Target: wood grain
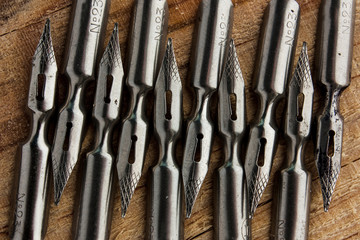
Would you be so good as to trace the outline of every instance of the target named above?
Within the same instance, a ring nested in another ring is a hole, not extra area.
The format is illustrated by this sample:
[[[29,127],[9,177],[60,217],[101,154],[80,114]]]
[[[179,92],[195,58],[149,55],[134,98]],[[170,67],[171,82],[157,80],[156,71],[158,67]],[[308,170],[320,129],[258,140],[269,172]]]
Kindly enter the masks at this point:
[[[0,239],[6,239],[8,232],[16,147],[29,133],[29,118],[26,114],[25,105],[31,68],[31,60],[46,18],[50,18],[52,34],[57,62],[61,65],[72,3],[71,0],[24,0],[8,1],[0,1],[0,142],[0,174],[1,178],[0,195]],[[359,143],[360,131],[360,99],[359,95],[360,82],[360,0],[357,0],[357,8],[352,75],[352,83],[344,92],[341,98],[341,111],[345,120],[342,162],[342,168],[329,213],[323,213],[321,190],[314,161],[314,151],[313,142],[309,143],[306,153],[306,166],[312,174],[312,195],[309,239],[360,239],[360,147]],[[234,0],[235,7],[233,37],[237,46],[237,51],[246,83],[247,117],[248,122],[254,121],[256,109],[256,97],[252,90],[252,77],[259,34],[263,12],[269,0]],[[111,235],[111,239],[143,239],[145,234],[147,173],[149,167],[156,163],[158,151],[156,141],[152,137],[143,174],[125,219],[120,218],[120,198],[117,186]],[[183,84],[188,86],[187,79],[195,16],[200,0],[168,0],[170,9],[169,34],[174,40],[174,47]],[[213,239],[213,186],[212,177],[214,169],[221,165],[223,158],[221,141],[216,137],[214,142],[209,171],[195,206],[192,217],[185,221],[185,239]],[[71,239],[71,230],[78,169],[81,165],[81,160],[72,175],[66,188],[59,206],[51,205],[49,225],[46,239]],[[284,160],[286,148],[283,138],[281,137],[270,180],[253,220],[253,239],[268,239],[270,233],[273,184],[274,173],[279,170]],[[321,0],[299,0],[302,12],[297,54],[299,54],[303,40],[308,42],[310,60],[313,68],[315,37],[318,9]],[[106,39],[108,39],[115,22],[119,22],[120,40],[122,54],[126,52],[129,22],[131,16],[133,0],[112,0]],[[192,104],[192,93],[187,86],[184,90],[184,111],[185,119],[189,116]],[[90,127],[82,149],[82,156],[92,148],[94,135],[94,128]],[[318,88],[316,88],[314,113],[318,113],[322,103]],[[59,87],[60,100],[65,94],[65,89]],[[181,159],[181,147],[177,157]],[[92,98],[86,99],[91,106]],[[281,113],[278,117],[280,123]]]

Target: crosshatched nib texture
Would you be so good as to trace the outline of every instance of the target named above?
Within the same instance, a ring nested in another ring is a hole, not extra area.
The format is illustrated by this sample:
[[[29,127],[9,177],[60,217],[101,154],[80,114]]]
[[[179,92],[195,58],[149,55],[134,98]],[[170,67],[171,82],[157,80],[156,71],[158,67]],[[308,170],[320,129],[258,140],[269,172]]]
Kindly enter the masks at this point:
[[[66,184],[69,178],[74,166],[69,162],[67,165],[66,160],[66,155],[62,155],[61,161],[59,162],[53,160],[53,168],[54,176],[56,176],[54,180],[54,188],[55,192],[54,194],[55,200],[55,204],[58,205]]]
[[[100,64],[100,68],[103,67],[114,68],[118,67],[122,68],[122,64],[121,57],[119,39],[118,34],[119,36],[118,29],[118,23],[116,23],[114,27],[113,32],[110,39],[108,44],[105,50],[102,58]]]
[[[193,206],[194,208],[195,201],[200,190],[200,188],[202,184],[202,180],[200,179],[190,179],[186,185],[185,189],[186,207],[186,217],[189,218],[190,218],[192,212]]]
[[[232,81],[232,82],[237,81],[239,81],[243,83],[244,81],[239,61],[237,56],[236,49],[234,42],[234,40],[232,39],[229,44],[228,55],[225,64],[225,68],[226,74],[223,74],[223,76],[227,75]]]
[[[172,82],[181,83],[181,81],[177,66],[174,52],[172,43],[172,39],[169,39],[168,41],[166,50],[164,58],[161,69],[159,75],[162,74],[164,75],[166,82]]]
[[[40,67],[40,72],[37,73],[45,73],[45,72],[49,65],[53,65],[54,63],[56,66],[55,56],[52,42],[50,30],[50,21],[51,20],[47,19],[44,29],[34,55],[33,60],[33,62],[34,68],[38,63]]]
[[[308,137],[310,133],[310,129],[312,114],[312,108],[313,96],[314,90],[312,80],[309,60],[307,52],[307,46],[306,42],[304,42],[295,70],[294,74],[289,84],[288,95],[287,113],[286,114],[285,134],[289,136],[292,139],[296,139],[300,140]],[[301,109],[299,109],[299,105],[298,101],[301,94],[303,98]]]
[[[262,194],[264,191],[268,182],[268,177],[259,170],[256,175],[253,175],[254,177],[251,182],[248,182],[249,194],[250,218],[252,218],[259,203],[261,198]]]
[[[312,90],[312,82],[309,59],[307,52],[307,44],[304,42],[297,64],[294,74],[293,78],[291,80],[290,84],[292,87],[295,83],[297,88],[301,88],[302,84],[304,89],[308,89],[311,88]]]
[[[141,175],[140,173],[132,172],[128,172],[128,174],[119,181],[120,186],[121,206],[122,217],[124,218],[126,214],[130,201],[134,193],[136,187]]]
[[[329,166],[326,168],[329,170],[319,172],[320,176],[321,189],[323,198],[324,210],[326,212],[327,212],[330,206],[331,201],[333,193],[334,193],[336,182],[338,178],[340,171],[341,166],[336,161],[332,161],[330,160]],[[327,161],[327,156],[326,159]]]

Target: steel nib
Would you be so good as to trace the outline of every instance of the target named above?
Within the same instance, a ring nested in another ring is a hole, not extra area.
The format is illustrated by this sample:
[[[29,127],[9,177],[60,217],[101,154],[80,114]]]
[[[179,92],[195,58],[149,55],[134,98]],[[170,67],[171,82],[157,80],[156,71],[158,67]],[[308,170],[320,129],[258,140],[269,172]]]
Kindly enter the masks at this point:
[[[101,0],[102,6],[96,9],[97,11],[96,17],[93,16],[93,2],[86,0],[79,0],[74,1],[71,22],[69,26],[69,36],[67,40],[64,57],[62,73],[69,81],[66,101],[64,105],[60,110],[55,131],[51,154],[54,183],[55,199],[55,205],[59,203],[62,194],[72,172],[80,156],[82,141],[85,136],[86,122],[86,109],[84,105],[86,87],[88,82],[95,81],[95,71],[96,65],[101,56],[100,54],[102,46],[104,33],[106,29],[110,0]],[[95,18],[97,24],[92,24]]]
[[[181,134],[182,116],[182,86],[173,48],[171,39],[168,39],[167,47],[157,79],[154,92],[154,134],[157,140],[159,148],[159,159],[157,163],[153,168],[149,170],[148,184],[148,208],[146,232],[146,239],[152,240],[163,239],[171,239],[178,240],[183,239],[183,192],[181,186],[181,171],[175,157],[176,144]]]
[[[220,78],[224,68],[225,57],[226,57],[231,34],[233,17],[233,6],[232,1],[214,0],[211,1],[203,0],[199,6],[198,15],[198,20],[196,24],[197,34],[194,40],[194,48],[190,70],[190,80],[194,90],[195,98],[192,117],[191,115],[187,128],[182,169],[182,175],[185,192],[186,210],[186,217],[189,218],[193,209],[194,204],[207,173],[211,154],[211,149],[213,140],[214,126],[210,113],[210,104],[212,96],[216,92]]]
[[[110,234],[111,216],[113,206],[114,188],[114,168],[115,156],[112,150],[113,136],[112,134],[115,126],[120,116],[122,89],[124,77],[119,40],[118,24],[116,23],[108,44],[99,63],[97,82],[93,112],[93,118],[96,129],[96,142],[93,150],[88,153],[85,161],[83,161],[81,166],[82,176],[80,183],[80,192],[78,196],[74,219],[72,239],[108,239]]]
[[[19,146],[17,154],[17,160],[18,166],[15,173],[15,183],[13,187],[13,202],[15,203],[11,212],[11,218],[9,222],[9,239],[44,239],[47,230],[49,202],[49,176],[50,164],[49,160],[50,152],[50,147],[47,140],[48,134],[48,124],[54,108],[57,74],[57,67],[50,32],[50,21],[47,20],[42,34],[32,59],[32,70],[30,80],[27,105],[31,119],[30,124],[30,133],[25,142]]]
[[[222,137],[224,152],[224,163],[215,173],[215,186],[214,190],[215,200],[215,213],[214,219],[215,239],[251,239],[246,179],[244,168],[241,157],[241,146],[246,128],[245,91],[245,86],[238,58],[236,52],[236,48],[233,40],[231,40],[229,46],[229,51],[225,61],[225,65],[218,91],[219,100],[218,109],[218,119],[219,133]]]
[[[128,52],[128,64],[126,84],[131,97],[129,110],[128,114],[122,124],[122,129],[119,142],[119,148],[116,160],[116,166],[118,175],[120,190],[122,218],[125,216],[136,187],[140,179],[144,165],[145,159],[145,155],[148,145],[149,125],[145,110],[150,106],[147,100],[148,93],[152,90],[161,65],[161,61],[165,51],[168,21],[168,6],[166,0],[148,0],[146,1],[135,1],[134,11],[132,24],[133,28],[130,38],[130,44]]]
[[[306,43],[304,42],[294,74],[289,83],[288,88],[284,133],[287,145],[287,154],[286,167],[279,172],[277,177],[278,179],[274,196],[274,213],[272,221],[272,232],[273,239],[307,239],[309,226],[309,221],[311,189],[311,176],[310,172],[306,170],[304,163],[304,156],[306,145],[309,139],[312,119],[313,97],[314,92]]]
[[[318,119],[317,139],[316,148],[316,164],[318,171],[321,187],[324,204],[324,210],[328,211],[331,200],[340,171],[341,165],[343,126],[344,122],[343,117],[340,112],[339,102],[342,91],[350,85],[352,63],[356,6],[356,0],[352,0],[347,2],[346,30],[344,30],[344,22],[343,15],[345,3],[342,1],[331,0],[329,1],[323,0],[320,8],[317,47],[317,62],[316,60],[318,82],[320,83],[325,94],[323,109]]]
[[[245,160],[245,169],[248,186],[250,210],[250,217],[252,217],[260,201],[262,195],[268,183],[277,147],[278,134],[278,130],[275,117],[275,112],[280,99],[285,96],[286,87],[295,52],[299,28],[300,10],[299,4],[294,0],[271,0],[264,15],[263,25],[258,53],[258,57],[254,74],[255,91],[259,97],[259,109],[256,121],[251,125],[250,134]],[[293,27],[293,31],[288,31],[288,26],[289,22],[285,19],[290,15],[293,17],[291,23]]]

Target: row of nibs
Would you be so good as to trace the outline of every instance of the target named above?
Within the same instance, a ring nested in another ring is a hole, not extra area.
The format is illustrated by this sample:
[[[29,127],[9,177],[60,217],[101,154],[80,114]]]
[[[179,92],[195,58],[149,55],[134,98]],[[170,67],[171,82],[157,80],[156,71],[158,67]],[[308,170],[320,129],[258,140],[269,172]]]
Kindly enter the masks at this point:
[[[119,117],[120,101],[124,77],[124,73],[121,55],[119,40],[118,24],[116,23],[107,46],[100,61],[98,74],[93,116],[98,119],[102,118],[102,120],[109,121],[117,121]],[[55,95],[57,72],[57,68],[53,46],[50,31],[50,20],[47,20],[33,59],[33,68],[30,86],[28,106],[33,111],[47,112],[53,108]],[[182,107],[182,88],[171,39],[169,39],[158,78],[156,86],[158,91],[165,90],[165,91],[180,92],[180,94],[176,94],[172,96],[171,103],[167,102],[166,95],[163,95],[163,109],[156,109],[157,112],[164,111],[164,120],[162,117],[157,121],[168,121],[171,119],[172,124],[177,123],[180,127],[182,116],[175,114],[171,114],[169,106],[177,107],[179,102]],[[122,212],[124,217],[128,207],[129,202],[121,205],[123,206]],[[101,132],[104,129],[97,129]]]
[[[50,21],[47,20],[39,43],[33,59],[33,70],[30,87],[28,107],[35,111],[46,111],[52,108],[54,100],[56,83],[57,69],[50,31]],[[103,95],[96,98],[95,103],[95,109],[94,114],[107,108],[117,108],[112,111],[107,111],[108,115],[105,117],[113,118],[112,114],[118,115],[117,111],[119,111],[118,101],[111,101],[121,95],[121,89],[123,78],[118,78],[113,76],[122,76],[123,72],[118,35],[118,26],[116,23],[112,35],[102,58],[100,65],[98,81],[98,88],[102,89]],[[239,68],[238,62],[236,54],[229,54],[228,58],[226,61],[225,69],[232,69],[233,80],[238,82],[241,89],[236,89],[240,92],[243,92],[244,86],[241,71],[234,68]],[[237,116],[236,112],[240,110],[238,106],[236,110],[231,106],[230,95],[234,93],[234,88],[237,84],[231,82],[222,84],[221,91],[228,90],[232,88],[232,92],[218,94],[228,100],[223,102],[228,105],[223,109],[229,109],[230,117],[233,121],[235,116],[243,118],[243,116]],[[176,61],[169,61],[170,57],[174,58],[174,54],[171,40],[169,40],[164,60],[162,64],[163,72],[165,74],[164,69],[173,69],[176,65]],[[195,200],[191,202],[186,201],[187,216],[190,216]],[[229,51],[236,53],[235,46],[232,40]],[[228,121],[230,119],[224,119],[224,116],[220,116],[220,128],[224,121]],[[244,95],[237,95],[239,101],[243,102]],[[194,189],[198,192],[189,193],[193,195],[198,195],[199,189]],[[306,46],[304,45],[302,54],[306,54]],[[126,214],[128,203],[126,209],[122,209]],[[112,76],[112,80],[109,80],[108,76]],[[44,76],[45,81],[40,81],[44,78],[40,76]],[[225,70],[223,76],[227,75]],[[155,86],[161,86],[159,83]],[[223,82],[226,80],[222,79]]]

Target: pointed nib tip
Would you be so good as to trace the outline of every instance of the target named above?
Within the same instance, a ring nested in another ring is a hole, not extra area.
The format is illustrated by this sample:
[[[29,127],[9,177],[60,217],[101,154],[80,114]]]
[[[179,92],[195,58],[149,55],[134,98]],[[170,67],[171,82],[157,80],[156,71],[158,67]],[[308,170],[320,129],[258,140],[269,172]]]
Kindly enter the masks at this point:
[[[118,38],[119,33],[118,28],[118,23],[115,23],[113,31],[110,39],[109,44],[111,44],[111,42],[116,42],[114,41],[118,42],[119,41]]]
[[[54,200],[55,204],[58,205],[60,201],[65,187],[68,179],[67,177],[63,176],[64,177],[55,178],[54,181]],[[54,175],[54,177],[60,176],[58,175]]]
[[[117,37],[118,35],[118,31],[119,33],[118,29],[118,25],[117,21],[114,25],[113,32],[112,31],[112,36],[116,35]]]
[[[128,196],[127,194],[125,195],[121,194],[121,214],[122,218],[125,218],[131,198],[132,198],[133,192],[131,194],[130,192]]]
[[[196,200],[202,184],[202,180],[200,179],[196,179],[198,180],[191,180],[186,184],[185,193],[186,211],[186,216],[188,219],[191,215]]]
[[[331,199],[331,195],[329,196],[323,196],[323,200],[324,212],[328,212],[328,211],[330,207]]]
[[[307,51],[307,42],[304,41],[303,44],[302,49],[303,51]]]
[[[43,32],[41,38],[41,42],[44,42],[44,39],[50,39],[50,21],[51,20],[47,19],[44,26]],[[48,42],[47,40],[45,43]],[[50,41],[51,43],[51,40]]]
[[[172,43],[173,45],[172,41],[172,38],[168,38],[167,47],[171,47],[172,49]]]
[[[121,207],[122,217],[124,218],[126,214],[128,208],[133,195],[136,187],[139,181],[141,175],[141,171],[140,173],[136,172],[133,172],[129,171],[123,178],[121,178],[119,182],[120,188]]]
[[[328,211],[330,207],[331,200],[331,196],[323,196],[323,201],[324,211],[327,212],[328,212]]]
[[[121,52],[120,47],[119,41],[118,24],[116,23],[113,30],[112,34],[105,50],[101,59],[99,72],[105,71],[105,72],[109,71],[108,67],[113,68],[122,68]]]
[[[34,54],[32,62],[33,62],[33,69],[36,71],[41,71],[38,73],[44,73],[46,68],[47,69],[51,68],[51,73],[52,71],[54,75],[57,70],[54,52],[51,36],[50,27],[50,21],[51,20],[47,19],[42,33],[38,44]]]
[[[191,201],[189,202],[187,198],[186,203],[186,217],[187,219],[191,217],[192,212],[195,202],[196,201]]]
[[[54,201],[55,205],[58,205],[60,201],[62,195],[62,191],[58,189],[54,191],[56,192],[55,193],[54,197],[55,197]]]
[[[258,203],[254,201],[251,201],[250,206],[249,217],[251,220],[254,216],[256,209],[258,205]]]
[[[60,193],[56,191],[54,197],[54,202],[56,206],[58,206],[62,195],[62,192],[60,192]]]
[[[230,46],[233,47],[235,47],[234,39],[232,37],[230,41]]]
[[[164,61],[167,59],[171,58],[175,58],[175,56],[173,46],[172,40],[173,39],[169,38],[167,43],[166,52],[164,59]]]
[[[45,22],[45,29],[50,29],[50,20],[48,17]]]
[[[169,38],[164,57],[162,61],[162,65],[158,75],[157,80],[155,86],[156,89],[162,86],[163,86],[164,82],[163,83],[162,78],[168,84],[165,84],[167,89],[169,89],[175,86],[182,88],[181,87],[181,81],[180,76],[177,65],[174,51],[171,38]]]
[[[248,195],[250,210],[250,215],[252,215],[253,216],[260,201],[262,195],[265,189],[269,179],[268,179],[267,175],[264,174],[260,172],[259,174],[252,176],[250,182],[248,179]]]
[[[122,218],[125,218],[127,210],[127,208],[122,209],[124,208],[121,209],[121,214]]]
[[[324,210],[326,213],[329,209],[333,194],[334,194],[336,183],[339,176],[340,170],[340,160],[335,158],[330,158],[330,159],[322,157],[321,156],[324,156],[324,154],[320,154],[318,157],[317,162],[317,166],[320,179],[321,188],[323,199]],[[319,171],[320,168],[323,171]]]

